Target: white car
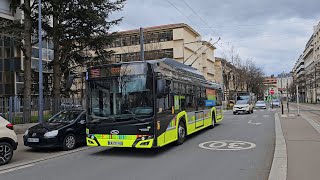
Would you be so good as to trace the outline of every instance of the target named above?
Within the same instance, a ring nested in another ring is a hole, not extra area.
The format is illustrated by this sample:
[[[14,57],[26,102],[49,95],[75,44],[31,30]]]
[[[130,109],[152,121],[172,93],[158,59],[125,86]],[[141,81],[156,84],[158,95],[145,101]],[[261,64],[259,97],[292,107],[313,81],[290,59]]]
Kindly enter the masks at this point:
[[[257,101],[255,105],[256,108],[259,109],[257,108],[266,109],[266,103],[263,101]]]
[[[271,106],[276,107],[280,107],[280,100],[276,99],[274,101],[273,99],[271,103],[270,104]]]
[[[249,113],[247,114],[253,113],[253,107],[254,109],[252,102],[251,104],[249,100],[238,100],[234,106],[233,107],[233,114],[244,113]]]
[[[13,156],[13,151],[17,149],[18,143],[16,134],[13,129],[13,125],[2,117],[0,115],[0,165],[3,165],[9,163]]]

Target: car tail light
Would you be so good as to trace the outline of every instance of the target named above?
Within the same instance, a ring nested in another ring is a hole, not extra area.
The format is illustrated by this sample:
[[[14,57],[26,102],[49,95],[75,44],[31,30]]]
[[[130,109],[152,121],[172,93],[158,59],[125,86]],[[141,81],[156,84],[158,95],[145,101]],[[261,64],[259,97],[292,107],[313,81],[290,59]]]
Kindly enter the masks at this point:
[[[9,129],[14,130],[13,124],[8,124],[5,126]]]

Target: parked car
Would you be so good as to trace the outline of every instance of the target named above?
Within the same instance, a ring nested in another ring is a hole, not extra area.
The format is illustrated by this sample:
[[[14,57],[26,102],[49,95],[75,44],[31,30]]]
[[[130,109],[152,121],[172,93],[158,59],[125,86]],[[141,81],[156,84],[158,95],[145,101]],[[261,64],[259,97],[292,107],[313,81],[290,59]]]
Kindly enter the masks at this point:
[[[256,108],[259,109],[257,108],[266,109],[266,103],[263,101],[257,101],[255,105]]]
[[[0,165],[3,165],[9,163],[13,156],[13,151],[17,149],[18,143],[16,134],[13,129],[13,125],[2,117],[0,115]]]
[[[86,125],[86,115],[84,110],[80,109],[72,109],[68,110],[65,110],[58,113],[52,117],[46,122],[40,123],[28,129],[25,133],[23,137],[24,141],[24,145],[34,148],[57,148],[55,147],[61,148],[64,150],[70,150],[75,148],[77,144],[86,142],[86,131],[85,133]]]
[[[247,114],[253,113],[253,109],[254,107],[252,103],[251,104],[250,100],[238,100],[234,106],[233,107],[233,113],[234,115],[240,113],[249,113]]]
[[[62,110],[66,110],[76,108],[80,108],[81,106],[82,105],[77,105],[72,103],[66,102],[62,103],[61,102],[60,109]]]
[[[280,100],[276,99],[272,100],[272,101],[270,105],[274,107],[280,107]]]

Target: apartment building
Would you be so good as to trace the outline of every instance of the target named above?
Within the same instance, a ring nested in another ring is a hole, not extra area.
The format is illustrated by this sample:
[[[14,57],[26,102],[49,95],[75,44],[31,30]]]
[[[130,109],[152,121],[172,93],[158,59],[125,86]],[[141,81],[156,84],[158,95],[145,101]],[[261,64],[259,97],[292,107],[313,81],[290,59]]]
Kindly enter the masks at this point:
[[[0,33],[0,97],[4,97],[15,96],[23,94],[23,83],[24,79],[23,72],[23,54],[18,46],[20,42],[18,42],[8,34]],[[48,69],[48,64],[53,58],[53,45],[52,41],[44,40],[42,46],[42,53],[44,72],[44,84],[48,84],[48,86],[45,86],[45,95],[50,95],[50,87],[52,80],[52,72]],[[13,12],[10,8],[10,0],[0,0],[0,25],[3,25],[11,21],[23,21],[23,15],[19,9]],[[39,52],[39,46],[38,44],[32,47],[32,69],[34,70],[33,77],[34,81],[32,91],[33,89],[33,94],[37,95],[38,87],[38,76]]]
[[[320,103],[320,22],[315,26],[313,28],[313,32],[305,46],[305,48],[302,54],[297,61],[292,71],[293,73],[293,77],[294,81],[298,84],[300,89],[299,92],[303,102],[316,103]]]
[[[145,58],[147,60],[166,58],[172,58],[180,62],[191,66],[197,69],[203,73],[207,80],[211,81],[215,81],[215,64],[214,52],[216,48],[210,43],[201,39],[201,35],[188,25],[183,23],[178,24],[171,24],[144,28]],[[140,53],[140,32],[138,28],[134,30],[131,30],[119,32],[119,37],[108,47],[105,48],[108,50],[113,50],[115,53],[109,62],[118,62],[139,61],[141,60]]]
[[[293,82],[295,85],[299,85],[299,97],[300,102],[306,102],[306,88],[305,71],[305,67],[304,62],[303,55],[300,55],[298,60],[296,62],[292,70]]]

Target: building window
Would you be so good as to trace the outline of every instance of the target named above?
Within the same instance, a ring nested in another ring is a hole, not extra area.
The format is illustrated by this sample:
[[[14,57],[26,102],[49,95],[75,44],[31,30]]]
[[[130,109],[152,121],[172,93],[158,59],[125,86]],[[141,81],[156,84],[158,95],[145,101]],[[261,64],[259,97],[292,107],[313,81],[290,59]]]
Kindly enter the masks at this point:
[[[53,60],[54,58],[54,51],[53,50],[49,50],[47,51],[48,55],[48,60]]]
[[[160,32],[159,35],[160,42],[166,41],[170,41],[173,40],[173,31],[171,30],[172,31]]]
[[[32,58],[31,63],[31,68],[35,70],[38,70],[39,64],[39,60]]]
[[[32,48],[32,57],[37,58],[39,58],[39,49],[35,48]]]
[[[140,36],[134,35],[135,36],[131,36],[131,45],[136,45],[140,44]]]
[[[115,57],[115,62],[121,62],[121,54],[116,54]]]
[[[20,83],[17,83],[16,86],[16,90],[17,94],[22,95],[23,93],[24,88],[24,84]]]
[[[24,82],[24,74],[22,73],[16,73],[16,82]]]

